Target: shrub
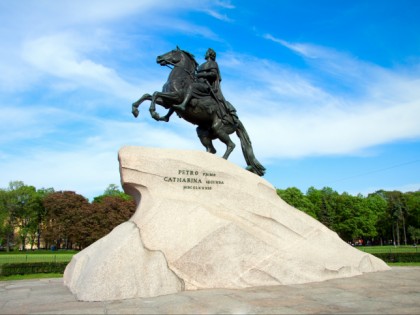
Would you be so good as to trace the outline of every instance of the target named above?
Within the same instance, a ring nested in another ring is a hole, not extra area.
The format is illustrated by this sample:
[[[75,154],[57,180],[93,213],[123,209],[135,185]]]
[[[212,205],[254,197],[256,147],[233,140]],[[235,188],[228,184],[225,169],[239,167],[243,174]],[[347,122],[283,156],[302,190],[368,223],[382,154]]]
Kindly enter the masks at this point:
[[[68,262],[35,262],[33,263],[10,263],[4,264],[0,266],[0,275],[3,276],[30,274],[43,273],[59,273],[63,274]]]

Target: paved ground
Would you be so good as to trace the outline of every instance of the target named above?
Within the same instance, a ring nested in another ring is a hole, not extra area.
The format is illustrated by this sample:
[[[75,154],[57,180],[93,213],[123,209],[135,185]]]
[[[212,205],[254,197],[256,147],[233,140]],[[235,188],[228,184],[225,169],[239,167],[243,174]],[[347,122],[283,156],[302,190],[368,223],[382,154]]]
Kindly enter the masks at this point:
[[[151,298],[142,298],[108,302],[79,302],[63,284],[62,279],[50,279],[7,281],[0,282],[0,314],[137,314],[199,314],[204,313],[217,314],[244,314],[248,313],[257,314],[312,314],[316,313],[327,314],[420,314],[420,267],[395,267],[390,271],[366,274],[362,276],[301,285],[293,285],[255,288],[242,290],[232,290],[218,289],[182,292],[182,293]]]

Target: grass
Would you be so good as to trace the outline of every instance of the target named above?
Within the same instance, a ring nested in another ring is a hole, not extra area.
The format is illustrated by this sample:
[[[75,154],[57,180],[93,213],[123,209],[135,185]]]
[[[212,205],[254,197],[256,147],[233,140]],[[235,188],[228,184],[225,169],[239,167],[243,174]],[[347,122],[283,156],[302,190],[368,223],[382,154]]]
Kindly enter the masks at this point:
[[[420,266],[420,262],[398,262],[394,263],[387,263],[390,267],[397,266],[405,267],[409,267]]]
[[[54,251],[48,250],[33,250],[21,251],[19,250],[7,252],[8,251],[0,251],[0,257],[4,255],[51,255],[74,254],[78,253],[78,251],[74,250],[65,250],[61,249],[61,250]]]
[[[70,251],[66,250],[58,251],[39,250],[35,251],[29,251],[6,253],[8,252],[0,252],[0,264],[10,263],[41,262],[69,262],[73,256],[78,251]]]
[[[389,245],[391,246],[357,246],[356,248],[362,251],[369,253],[411,253],[420,252],[420,248],[413,246],[395,246]]]
[[[26,251],[0,252],[0,264],[11,263],[20,263],[45,262],[70,262],[71,259],[78,251],[66,250],[51,251],[47,250],[37,250],[35,251]],[[23,280],[31,279],[54,278],[59,278],[63,277],[63,274],[57,273],[40,273],[36,274],[15,275],[7,276],[0,276],[0,281]]]

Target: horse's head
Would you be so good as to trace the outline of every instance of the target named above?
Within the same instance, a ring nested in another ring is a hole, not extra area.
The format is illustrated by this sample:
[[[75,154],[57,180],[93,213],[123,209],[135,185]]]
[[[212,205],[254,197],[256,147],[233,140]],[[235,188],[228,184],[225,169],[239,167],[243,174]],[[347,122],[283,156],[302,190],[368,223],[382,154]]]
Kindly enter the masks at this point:
[[[183,64],[184,66],[188,66],[188,63],[194,67],[194,68],[198,65],[196,61],[195,60],[193,55],[187,52],[182,50],[178,47],[177,48],[171,51],[157,57],[156,62],[162,66]]]
[[[180,62],[181,60],[181,51],[177,46],[177,49],[171,51],[157,57],[156,62],[162,66],[170,65],[174,65]]]

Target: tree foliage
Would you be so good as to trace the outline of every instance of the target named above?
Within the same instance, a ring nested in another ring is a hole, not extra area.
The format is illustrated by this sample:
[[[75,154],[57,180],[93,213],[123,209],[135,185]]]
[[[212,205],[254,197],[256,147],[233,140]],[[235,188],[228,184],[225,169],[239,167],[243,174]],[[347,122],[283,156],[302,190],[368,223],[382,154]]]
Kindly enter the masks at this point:
[[[310,201],[308,197],[303,194],[299,189],[295,187],[291,187],[284,190],[278,189],[277,190],[277,194],[285,201],[289,204],[295,207],[311,216],[315,218],[317,218],[316,212],[314,204]]]
[[[59,248],[63,246],[65,248],[72,248],[73,243],[79,241],[80,234],[79,232],[82,227],[81,222],[88,213],[88,207],[89,203],[87,199],[82,196],[71,191],[60,191],[50,194],[45,198],[43,203],[47,213],[44,235],[47,242],[54,244]]]
[[[135,212],[135,203],[131,196],[125,194],[114,184],[109,185],[102,195],[95,197],[92,202],[83,196],[71,191],[55,191],[51,188],[45,189],[37,189],[33,186],[29,186],[19,181],[12,181],[8,187],[0,190],[0,247],[9,250],[15,248],[24,249],[29,247],[48,248],[53,245],[58,248],[69,248],[82,249],[109,233],[114,227],[128,220]],[[353,196],[347,193],[340,194],[329,187],[318,189],[311,187],[303,194],[296,186],[282,190],[277,190],[278,195],[289,204],[313,217],[337,233],[344,240],[350,242],[361,241],[382,244],[402,244],[417,243],[420,238],[420,191],[403,193],[398,191],[388,191],[380,190],[365,197],[361,195]]]
[[[364,242],[375,242],[379,244],[389,243],[406,244],[410,241],[416,244],[420,237],[420,191],[404,193],[397,191],[378,191],[365,197],[361,195],[353,196],[347,193],[340,194],[329,187],[318,189],[310,187],[305,195],[297,188],[293,187],[282,190],[276,190],[279,196],[294,207],[309,214],[331,229],[338,233],[342,239],[350,242],[364,240]]]
[[[84,196],[71,191],[62,191],[54,192],[53,188],[37,190],[34,186],[28,186],[19,181],[10,182],[8,189],[0,189],[0,247],[4,247],[8,250],[15,248],[24,249],[28,247],[33,248],[36,244],[37,248],[54,246],[58,248],[83,248],[107,234],[117,225],[129,219],[135,211],[135,203],[131,197],[120,191],[116,185],[110,185],[101,196],[94,198],[94,202],[90,203]]]
[[[116,226],[128,220],[134,213],[136,206],[134,200],[131,199],[127,200],[118,196],[104,196],[100,202],[94,202],[91,204],[89,214],[85,217],[84,224],[86,238],[84,246],[92,243],[110,232]]]
[[[111,194],[107,189],[103,195],[94,198],[93,202],[90,204],[86,198],[73,192],[66,191],[51,194],[44,199],[44,205],[47,211],[47,224],[45,235],[47,242],[55,245],[59,248],[83,248],[109,233],[113,228],[129,219],[135,211],[135,203],[130,196],[126,195],[120,191],[113,188]]]
[[[102,202],[102,200],[106,197],[112,196],[113,197],[117,197],[124,200],[132,200],[132,198],[131,196],[126,194],[120,190],[118,186],[114,184],[110,184],[106,189],[103,194],[103,195],[95,197],[93,201],[94,203],[98,202]]]
[[[42,205],[42,196],[51,190],[38,190],[33,186],[29,186],[20,181],[11,181],[7,189],[0,190],[0,244],[5,246],[8,251],[15,246],[24,249],[28,242],[33,247],[35,242],[39,240],[39,229],[43,216],[44,209]]]

